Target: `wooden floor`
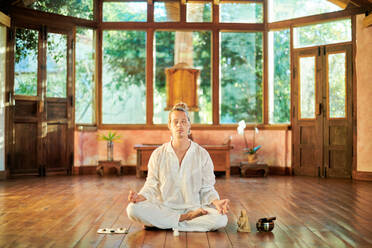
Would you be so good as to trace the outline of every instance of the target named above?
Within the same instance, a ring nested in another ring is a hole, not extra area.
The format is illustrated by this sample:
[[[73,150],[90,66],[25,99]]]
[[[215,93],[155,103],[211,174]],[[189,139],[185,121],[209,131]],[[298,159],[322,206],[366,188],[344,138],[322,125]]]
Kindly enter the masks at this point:
[[[133,176],[111,177],[102,177],[92,176],[69,177],[59,176],[40,178],[14,179],[7,181],[0,181],[0,247],[195,247],[199,248],[206,247],[372,247],[372,182],[298,177],[270,176],[266,178],[249,178],[231,177],[228,181],[222,177],[217,179],[216,187],[222,197],[231,199],[231,210],[228,216],[229,221],[227,227],[214,232],[202,233],[180,233],[180,237],[174,237],[172,231],[144,231],[141,225],[132,222],[127,218],[125,210],[127,203],[126,197],[130,189],[139,190],[144,181]],[[255,223],[260,217],[277,216],[273,232],[267,233],[256,232]],[[252,229],[252,233],[237,233],[236,219],[242,209],[246,209]],[[128,235],[104,235],[96,233],[97,229],[106,227],[126,227],[130,229]]]

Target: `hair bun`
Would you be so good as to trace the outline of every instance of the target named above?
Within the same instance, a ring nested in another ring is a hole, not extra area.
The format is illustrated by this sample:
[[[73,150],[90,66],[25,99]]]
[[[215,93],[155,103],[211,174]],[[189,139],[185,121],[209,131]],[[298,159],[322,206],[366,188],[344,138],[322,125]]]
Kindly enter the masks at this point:
[[[187,104],[183,102],[178,102],[180,103],[175,104],[172,109],[173,110],[184,109],[182,110],[188,111],[188,109]]]

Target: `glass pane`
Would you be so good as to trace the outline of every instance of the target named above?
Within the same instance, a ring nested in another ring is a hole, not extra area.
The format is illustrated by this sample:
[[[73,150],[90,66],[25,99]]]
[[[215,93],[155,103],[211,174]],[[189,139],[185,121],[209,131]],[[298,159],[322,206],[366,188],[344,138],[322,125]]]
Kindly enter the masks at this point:
[[[329,111],[329,118],[346,118],[346,53],[338,53],[336,54],[332,54],[328,55],[328,81]]]
[[[48,33],[47,42],[48,42],[47,53],[47,88],[46,97],[59,97],[66,98],[67,74],[67,35]]]
[[[274,124],[281,123],[290,123],[290,74],[291,76],[290,67],[290,30],[286,28],[286,30],[269,32],[268,52],[269,64],[269,94],[268,98],[269,102],[269,122]]]
[[[37,10],[53,13],[67,16],[71,16],[86,19],[93,20],[93,0],[68,0],[64,1],[48,0],[39,0],[35,1],[27,1],[26,7],[31,8]]]
[[[212,111],[211,88],[211,31],[187,32],[182,32],[178,31],[174,32],[166,31],[157,31],[155,34],[155,45],[156,49],[155,60],[154,98],[154,113],[153,122],[156,124],[164,124],[168,123],[168,115],[169,111],[165,111],[166,103],[166,83],[165,68],[169,68],[181,62],[187,63],[191,67],[200,70],[198,96],[199,112],[190,112],[191,123],[204,123],[202,124],[212,123]]]
[[[76,28],[76,48],[75,55],[76,59],[75,64],[76,79],[75,94],[75,122],[82,124],[93,124],[95,120],[94,119],[94,100],[95,84],[94,80],[95,64],[94,57],[95,53],[94,34],[92,29]]]
[[[189,22],[211,22],[212,20],[212,4],[210,3],[186,3],[187,13],[186,21]]]
[[[301,47],[313,46],[330,44],[335,43],[346,42],[351,41],[351,19],[344,19],[346,20],[341,20],[330,22],[312,25],[294,28],[294,47],[298,48]]]
[[[102,89],[102,122],[105,124],[142,124],[146,122],[146,32],[142,31],[103,31],[103,56]]]
[[[301,57],[300,60],[300,71],[299,69],[300,83],[300,111],[301,115],[300,116],[301,119],[306,118],[315,118],[315,91],[316,87],[315,74],[315,57]]]
[[[180,6],[179,2],[155,2],[154,5],[154,21],[157,22],[179,22],[180,20]]]
[[[220,22],[231,23],[259,23],[263,22],[263,11],[262,4],[258,3],[220,3]]]
[[[106,22],[147,22],[147,2],[103,2],[103,21]]]
[[[269,7],[269,22],[274,22],[282,20],[290,19],[307,16],[337,11],[342,10],[341,8],[327,0],[310,0],[312,1],[304,0],[268,0]]]
[[[221,40],[220,47],[221,52],[220,65],[221,76],[220,77],[220,90],[221,94],[220,107],[220,123],[236,123],[243,119],[249,123],[261,123],[262,121],[262,71],[263,67],[262,46],[262,32],[243,33],[243,32],[236,33],[222,32],[220,40]]]
[[[28,29],[24,29],[16,28],[15,47],[15,61],[14,84],[14,92],[16,95],[20,95],[37,96],[37,79],[38,57],[38,31]]]

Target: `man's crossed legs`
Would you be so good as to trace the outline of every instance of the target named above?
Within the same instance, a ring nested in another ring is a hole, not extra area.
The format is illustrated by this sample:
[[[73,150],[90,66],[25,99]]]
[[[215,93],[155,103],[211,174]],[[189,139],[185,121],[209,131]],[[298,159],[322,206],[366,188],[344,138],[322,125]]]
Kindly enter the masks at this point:
[[[202,208],[209,213],[198,213],[199,209],[192,209],[178,210],[172,209],[163,205],[153,203],[146,200],[141,202],[134,203],[130,203],[127,208],[127,212],[128,216],[132,221],[136,221],[142,223],[146,226],[153,226],[162,229],[176,229],[180,231],[195,231],[204,232],[218,229],[226,226],[227,222],[227,216],[218,213],[217,209],[206,207],[208,208]],[[189,216],[192,219],[180,221],[181,216]],[[184,214],[189,213],[188,215]]]

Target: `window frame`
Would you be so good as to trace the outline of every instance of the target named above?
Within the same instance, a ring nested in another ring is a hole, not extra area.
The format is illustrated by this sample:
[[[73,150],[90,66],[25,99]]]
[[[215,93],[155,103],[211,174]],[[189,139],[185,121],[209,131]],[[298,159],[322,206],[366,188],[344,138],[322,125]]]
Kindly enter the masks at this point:
[[[292,56],[293,52],[293,28],[295,27],[341,19],[348,18],[352,19],[352,40],[347,43],[355,44],[355,15],[364,13],[366,9],[360,8],[350,8],[340,11],[268,23],[268,0],[255,0],[247,1],[243,0],[229,1],[207,0],[205,1],[191,0],[187,2],[212,2],[212,23],[202,23],[186,22],[186,0],[181,1],[179,22],[154,22],[154,9],[153,0],[148,0],[147,19],[147,23],[123,22],[102,22],[102,9],[104,1],[126,1],[130,2],[135,0],[104,0],[102,1],[94,0],[94,20],[89,20],[67,16],[62,16],[50,13],[27,9],[20,8],[15,6],[9,6],[9,13],[16,22],[31,25],[43,25],[55,27],[72,26],[77,26],[93,28],[96,32],[96,78],[95,121],[92,125],[75,123],[75,130],[118,129],[124,130],[137,129],[167,129],[167,125],[163,124],[153,124],[153,53],[153,37],[155,30],[160,29],[187,31],[209,30],[212,34],[212,76],[212,124],[192,124],[193,129],[200,130],[207,130],[216,129],[229,130],[236,129],[237,124],[220,124],[219,119],[219,83],[220,79],[219,70],[219,31],[244,31],[244,32],[255,31],[263,32],[263,119],[262,123],[250,124],[246,127],[251,130],[256,126],[262,129],[286,130],[291,129],[293,108],[291,103],[290,124],[270,124],[269,120],[268,105],[268,32],[288,28],[290,29],[291,37],[290,54],[291,52],[291,73],[293,74]],[[146,124],[102,124],[101,111],[102,101],[101,97],[102,77],[102,34],[103,30],[142,30],[147,32],[147,40],[146,53],[147,57],[146,70]],[[219,2],[251,2],[263,4],[263,23],[219,23]],[[291,89],[293,82],[293,76],[291,75]],[[291,102],[293,98],[291,95]]]

